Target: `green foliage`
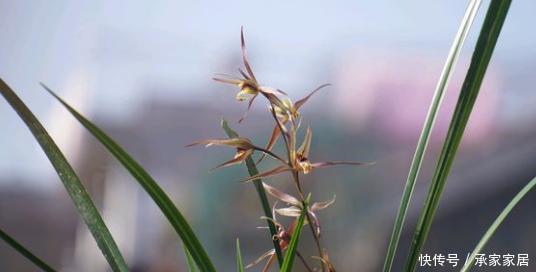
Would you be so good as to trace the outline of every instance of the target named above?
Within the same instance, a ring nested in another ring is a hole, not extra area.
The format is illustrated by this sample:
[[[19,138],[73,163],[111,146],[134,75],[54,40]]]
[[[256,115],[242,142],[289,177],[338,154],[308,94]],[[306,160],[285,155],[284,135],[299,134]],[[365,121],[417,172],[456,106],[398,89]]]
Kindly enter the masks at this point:
[[[439,157],[425,204],[421,212],[416,228],[407,261],[405,271],[412,271],[416,268],[417,261],[426,240],[445,185],[465,129],[467,123],[480,89],[483,79],[505,19],[511,2],[510,0],[496,0],[491,2],[482,27],[472,58],[471,63],[463,84],[442,150]]]
[[[0,79],[0,92],[11,106],[17,113],[29,129],[43,150],[54,167],[72,200],[79,214],[85,222],[96,241],[98,246],[107,260],[111,268],[115,271],[128,271],[127,266],[116,244],[87,192],[73,169],[55,143],[41,124],[34,115],[16,94],[4,81]]]
[[[240,246],[239,239],[237,239],[236,242],[236,252],[237,270],[239,272],[244,272],[245,270],[245,269],[242,258]]]
[[[184,217],[168,196],[142,166],[137,162],[122,148],[111,138],[95,125],[79,113],[64,101],[46,86],[42,84],[42,86],[60,102],[84,127],[104,145],[107,149],[130,173],[143,188],[158,206],[182,240],[185,246],[191,254],[201,271],[216,271],[207,254],[188,223]]]
[[[419,174],[430,137],[439,109],[453,71],[455,65],[458,59],[465,40],[482,0],[472,0],[469,4],[453,43],[436,87],[432,101],[419,139],[410,168],[403,194],[395,221],[387,252],[383,270],[385,272],[391,271],[392,265],[409,205],[416,181]]]
[[[195,261],[190,253],[187,248],[183,246],[183,247],[185,254],[187,263],[188,271],[191,272],[198,272],[199,270],[197,268]]]
[[[486,232],[477,245],[466,262],[461,271],[464,272],[468,271],[473,266],[476,257],[487,243],[493,235],[497,229],[512,210],[523,198],[529,192],[536,187],[536,176],[525,186],[522,189],[510,202],[505,208],[499,215]]]

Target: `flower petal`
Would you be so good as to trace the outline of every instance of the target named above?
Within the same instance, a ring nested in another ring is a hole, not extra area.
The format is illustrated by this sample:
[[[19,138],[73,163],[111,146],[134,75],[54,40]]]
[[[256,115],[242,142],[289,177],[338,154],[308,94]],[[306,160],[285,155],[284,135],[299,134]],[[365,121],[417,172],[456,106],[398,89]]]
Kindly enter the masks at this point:
[[[255,81],[257,81],[254,75],[251,67],[248,60],[245,42],[244,36],[243,27],[241,27],[241,44],[242,54],[244,65],[249,75],[249,77]]]
[[[324,248],[322,253],[324,257],[324,258],[317,256],[312,256],[311,258],[317,259],[321,261],[325,264],[326,264],[328,269],[327,271],[330,272],[335,272],[335,270],[332,264],[329,259],[329,257],[327,253]]]
[[[247,269],[257,264],[266,258],[270,256],[275,255],[275,250],[273,249],[270,250],[264,253],[258,258],[254,261],[246,266],[245,268]]]
[[[233,75],[222,73],[214,73],[214,76],[222,77],[230,79],[239,81],[243,81],[242,79],[237,77]]]
[[[270,104],[280,109],[285,112],[289,110],[286,104],[276,95],[271,90],[266,88],[267,87],[260,87],[259,90],[266,98],[268,101],[269,99]]]
[[[336,198],[335,195],[334,195],[332,199],[329,201],[320,202],[316,202],[311,205],[310,210],[314,212],[317,211],[324,209],[328,207],[334,203]]]
[[[276,124],[273,130],[269,140],[265,148],[267,150],[271,151],[281,133],[280,132],[279,126]],[[265,155],[266,154],[262,154],[262,156],[258,159],[257,164],[258,164],[264,159]]]
[[[263,220],[268,220],[272,222],[278,229],[278,230],[283,229],[284,229],[284,226],[275,219],[275,214],[272,210],[272,214],[274,215],[274,218],[272,218],[265,216],[261,216],[260,219]]]
[[[263,182],[263,186],[267,193],[268,193],[274,197],[288,204],[301,207],[301,203],[298,199],[271,186]]]
[[[298,150],[298,154],[305,158],[308,158],[309,156],[310,147],[312,139],[312,131],[309,126],[307,129],[307,131],[304,140]]]
[[[238,164],[247,159],[253,152],[253,150],[249,149],[251,150],[242,151],[237,153],[234,158],[219,165],[211,169],[210,171],[216,170],[216,169],[233,165]]]
[[[252,79],[240,68],[238,68],[239,73],[240,73],[245,79],[250,80]]]
[[[318,87],[305,97],[297,101],[294,106],[295,106],[296,110],[297,110],[307,102],[310,97],[323,88],[332,85],[330,84],[324,84]]]
[[[277,92],[284,95],[289,95],[287,93],[279,89],[276,89]]]
[[[313,221],[311,224],[315,230],[317,236],[320,237],[320,232],[321,234],[320,228],[320,224],[319,220],[317,216],[314,212],[310,211],[309,210],[309,214]]]
[[[263,269],[262,272],[268,272],[275,259],[275,254],[271,255],[269,259]]]
[[[279,99],[277,96],[279,94],[283,94],[281,90],[272,88],[271,87],[263,86],[259,86],[259,91],[266,94],[270,94],[274,95]]]
[[[247,116],[250,110],[255,99],[258,95],[259,94],[255,94],[249,101],[247,109],[243,116],[239,119],[238,123],[241,123]]]
[[[212,79],[219,82],[224,83],[235,85],[239,85],[242,81],[242,80],[235,79],[231,79],[219,78],[213,77]]]
[[[188,147],[196,145],[204,145],[207,147],[214,145],[225,146],[229,146],[237,148],[246,149],[251,149],[254,147],[249,139],[240,137],[236,137],[238,138],[210,139],[197,141],[188,145],[185,146]]]
[[[251,176],[248,178],[242,181],[243,182],[248,182],[252,181],[256,179],[272,176],[286,171],[290,171],[290,167],[289,169],[288,166],[284,165],[280,166],[279,166],[271,170],[255,175]]]
[[[280,215],[290,217],[299,217],[301,214],[301,209],[293,206],[285,208],[281,208],[274,210]]]

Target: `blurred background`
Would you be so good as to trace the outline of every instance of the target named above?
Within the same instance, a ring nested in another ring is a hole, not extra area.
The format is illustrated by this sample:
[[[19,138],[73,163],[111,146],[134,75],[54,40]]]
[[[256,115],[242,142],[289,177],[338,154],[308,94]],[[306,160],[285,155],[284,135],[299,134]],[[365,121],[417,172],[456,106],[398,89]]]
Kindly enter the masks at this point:
[[[322,4],[303,1],[261,3],[246,1],[151,1],[114,2],[110,1],[0,1],[0,75],[38,116],[71,162],[97,204],[131,268],[136,271],[186,271],[181,243],[155,204],[121,166],[37,83],[42,81],[109,133],[149,170],[189,220],[217,267],[226,272],[235,269],[235,238],[240,238],[245,262],[251,262],[271,247],[268,230],[255,228],[265,224],[253,185],[237,182],[248,174],[242,165],[211,172],[207,170],[234,155],[232,149],[183,148],[194,140],[225,136],[218,125],[224,116],[240,134],[248,136],[259,145],[264,145],[273,126],[264,100],[256,100],[251,114],[242,125],[236,123],[247,105],[234,100],[236,89],[210,80],[214,73],[236,74],[241,65],[240,26],[244,25],[250,60],[260,83],[285,90],[295,101],[326,81],[334,85],[316,94],[303,109],[304,123],[314,129],[311,160],[342,160],[375,161],[375,166],[359,168],[342,167],[316,171],[304,178],[304,187],[319,201],[337,197],[336,204],[318,214],[323,225],[323,242],[338,271],[380,271],[416,142],[443,64],[466,7],[466,1],[332,1]],[[449,179],[426,247],[425,253],[457,254],[463,261],[502,208],[536,173],[536,91],[536,32],[532,31],[536,1],[515,1],[511,8]],[[61,271],[107,271],[106,263],[77,214],[58,177],[35,140],[8,104],[2,100],[0,106],[0,227]],[[413,228],[426,193],[488,2],[484,1],[449,86],[416,190],[394,267],[403,265]],[[536,203],[536,194],[530,194],[514,209],[484,251],[489,254],[528,253],[532,259],[536,253],[536,215],[532,209]],[[0,271],[36,271],[35,267],[4,243],[0,241]],[[282,174],[268,183],[293,193],[288,177]],[[307,231],[300,249],[307,257],[316,254]],[[267,170],[269,162],[259,167]],[[261,270],[262,264],[250,270]]]

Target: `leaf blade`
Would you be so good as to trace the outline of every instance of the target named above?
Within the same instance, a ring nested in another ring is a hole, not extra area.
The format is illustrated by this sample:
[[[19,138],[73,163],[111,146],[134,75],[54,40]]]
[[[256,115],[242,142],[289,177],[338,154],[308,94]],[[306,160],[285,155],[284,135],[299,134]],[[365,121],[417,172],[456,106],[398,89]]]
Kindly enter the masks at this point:
[[[463,272],[467,272],[472,266],[475,260],[476,255],[480,253],[480,252],[484,247],[504,220],[513,209],[524,197],[529,192],[536,187],[536,176],[526,185],[519,191],[499,215],[486,232],[481,239],[460,271]]]
[[[301,230],[304,224],[306,214],[305,210],[306,212],[307,207],[305,207],[302,211],[292,235],[291,239],[289,243],[281,269],[282,272],[288,272],[292,271],[292,268],[296,253],[298,242],[301,234]]]
[[[91,134],[97,138],[116,159],[123,165],[154,201],[168,220],[181,239],[200,269],[203,271],[216,271],[207,254],[190,226],[182,214],[164,191],[157,183],[144,169],[140,164],[136,161],[110,137],[103,131],[83,116],[58,96],[49,88],[45,85],[41,83],[41,85],[65,107]]]
[[[44,261],[32,253],[21,244],[2,230],[1,228],[0,231],[0,238],[3,240],[21,254],[34,264],[41,269],[46,272],[55,272],[55,270],[49,265]]]
[[[435,90],[417,145],[412,161],[397,214],[389,243],[383,270],[385,272],[391,271],[392,266],[400,238],[405,219],[414,189],[415,184],[421,168],[423,160],[429,141],[432,130],[443,98],[451,77],[453,69],[456,64],[465,40],[479,8],[482,0],[472,0],[467,7],[466,11],[452,45]]]
[[[183,247],[185,254],[187,263],[188,271],[191,272],[197,272],[199,271],[196,265],[195,261],[190,253],[187,248],[183,246]]]
[[[236,252],[237,270],[239,272],[244,272],[245,270],[244,264],[243,263],[241,251],[240,246],[239,240],[237,237],[236,244]]]
[[[79,214],[87,225],[97,244],[110,266],[115,271],[127,271],[128,268],[117,246],[94,204],[75,172],[55,143],[41,124],[30,110],[11,88],[0,78],[0,92],[30,130],[32,134],[39,144],[54,167],[64,185],[76,208]]]

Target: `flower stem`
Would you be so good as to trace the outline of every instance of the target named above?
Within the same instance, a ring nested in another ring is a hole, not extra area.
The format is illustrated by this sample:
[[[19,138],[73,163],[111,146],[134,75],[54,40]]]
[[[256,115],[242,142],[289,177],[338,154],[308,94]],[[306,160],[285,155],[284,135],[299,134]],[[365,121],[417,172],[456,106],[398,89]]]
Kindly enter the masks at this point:
[[[313,272],[313,271],[309,265],[307,264],[306,260],[303,256],[299,251],[296,251],[296,253],[300,260],[301,260],[305,267],[308,272]]]
[[[318,252],[320,258],[324,259],[324,252],[322,249],[320,242],[320,238],[314,228],[312,219],[309,213],[309,206],[307,202],[305,200],[302,189],[301,190],[301,185],[298,171],[294,170],[292,171],[294,180],[297,186],[299,195],[301,199],[302,205],[306,212],[305,211],[306,218],[309,223],[310,228],[317,248]],[[325,271],[325,266],[323,261],[320,261],[321,267],[322,267],[322,271]]]

